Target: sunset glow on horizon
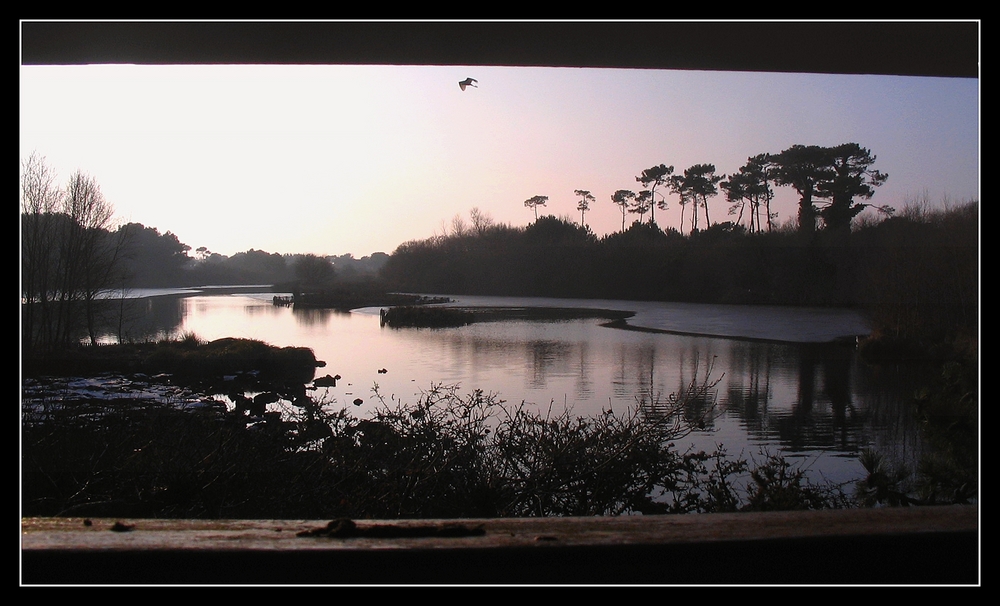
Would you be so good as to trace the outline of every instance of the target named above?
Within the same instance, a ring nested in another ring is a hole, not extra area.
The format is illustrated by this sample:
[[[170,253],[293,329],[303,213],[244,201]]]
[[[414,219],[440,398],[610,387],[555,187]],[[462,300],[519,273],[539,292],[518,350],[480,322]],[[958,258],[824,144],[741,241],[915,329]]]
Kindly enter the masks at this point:
[[[135,222],[176,234],[182,243],[229,256],[252,248],[269,252],[365,256],[449,231],[456,214],[467,223],[474,206],[498,222],[522,227],[535,218],[523,201],[540,194],[549,200],[537,213],[581,221],[574,190],[588,190],[596,197],[584,219],[598,237],[621,229],[622,214],[610,197],[617,189],[642,190],[635,177],[648,167],[667,163],[678,173],[695,164],[714,163],[718,174],[732,175],[753,155],[779,152],[795,144],[830,146],[855,141],[878,157],[874,167],[890,177],[870,201],[899,209],[915,199],[956,203],[979,199],[979,83],[977,79],[584,68],[230,65],[173,66],[96,65],[20,67],[20,157],[43,155],[63,185],[77,169],[94,177],[121,222]],[[773,208],[779,225],[795,219],[796,192],[780,186]],[[660,227],[680,228],[680,209],[676,195],[665,192],[669,209],[655,212]],[[723,191],[709,202],[713,222],[732,220]],[[459,88],[459,81],[475,77],[479,87]]]

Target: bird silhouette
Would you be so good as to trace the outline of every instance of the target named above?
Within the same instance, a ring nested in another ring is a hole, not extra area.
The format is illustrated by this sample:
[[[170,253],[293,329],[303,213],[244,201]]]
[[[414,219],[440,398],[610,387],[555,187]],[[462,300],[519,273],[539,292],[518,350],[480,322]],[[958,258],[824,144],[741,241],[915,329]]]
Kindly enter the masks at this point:
[[[476,80],[472,78],[467,78],[464,80],[459,82],[459,86],[463,92],[468,86],[477,87]]]

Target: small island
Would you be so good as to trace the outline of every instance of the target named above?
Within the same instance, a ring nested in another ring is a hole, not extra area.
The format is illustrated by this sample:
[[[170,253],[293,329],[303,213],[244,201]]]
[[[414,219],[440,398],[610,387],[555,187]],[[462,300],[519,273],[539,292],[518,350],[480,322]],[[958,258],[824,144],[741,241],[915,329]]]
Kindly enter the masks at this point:
[[[393,307],[381,310],[381,323],[394,328],[407,327],[449,327],[466,325],[476,322],[518,320],[540,320],[551,321],[596,318],[606,319],[612,322],[623,322],[627,318],[633,316],[635,312],[616,310],[580,308],[536,307],[432,307],[410,305]]]

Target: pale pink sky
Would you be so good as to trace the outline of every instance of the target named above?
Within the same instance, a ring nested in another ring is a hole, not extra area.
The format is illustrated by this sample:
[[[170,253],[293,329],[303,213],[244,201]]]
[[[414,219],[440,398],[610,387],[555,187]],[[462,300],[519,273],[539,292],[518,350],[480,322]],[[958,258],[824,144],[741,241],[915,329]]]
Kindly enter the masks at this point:
[[[871,202],[902,208],[906,201],[925,196],[935,203],[979,199],[979,81],[972,79],[568,68],[370,66],[166,66],[98,65],[20,67],[20,156],[42,154],[64,182],[78,169],[95,177],[120,218],[175,233],[183,243],[228,255],[254,248],[266,252],[364,255],[392,251],[402,242],[438,235],[457,213],[468,222],[469,210],[476,206],[503,224],[527,225],[534,217],[523,201],[539,194],[550,198],[538,212],[580,220],[574,189],[590,190],[596,198],[585,220],[598,236],[621,229],[621,213],[609,198],[616,189],[641,190],[634,177],[654,164],[674,165],[676,173],[696,163],[714,163],[718,173],[731,174],[757,153],[776,153],[794,144],[827,146],[856,141],[878,156],[875,168],[890,175]],[[777,188],[778,223],[794,218],[795,190]],[[659,225],[679,228],[677,197],[668,194],[669,210],[655,212]],[[713,221],[729,220],[724,194],[709,202]],[[480,87],[460,91],[459,80],[476,77]]]

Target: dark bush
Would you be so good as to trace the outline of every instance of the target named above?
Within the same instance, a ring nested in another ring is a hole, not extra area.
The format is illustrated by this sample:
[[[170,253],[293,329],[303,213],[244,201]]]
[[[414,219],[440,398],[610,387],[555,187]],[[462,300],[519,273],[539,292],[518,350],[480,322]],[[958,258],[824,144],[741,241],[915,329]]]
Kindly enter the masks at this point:
[[[471,312],[460,309],[441,307],[411,306],[401,306],[389,308],[382,313],[382,322],[391,327],[449,327],[460,326],[472,323],[475,318]]]
[[[724,454],[678,453],[672,444],[698,422],[684,418],[683,398],[659,409],[655,418],[635,412],[579,418],[566,411],[552,416],[505,405],[496,395],[477,391],[462,397],[454,387],[437,386],[413,404],[382,400],[373,415],[359,419],[343,409],[332,413],[307,398],[257,417],[216,408],[185,410],[140,400],[32,402],[25,405],[22,441],[22,516],[66,516],[212,518],[427,518],[678,513],[764,508],[758,495],[790,494],[793,498],[767,497],[768,508],[807,506],[838,505],[795,473],[791,483],[764,473],[749,502],[738,487],[747,463],[728,460]]]

